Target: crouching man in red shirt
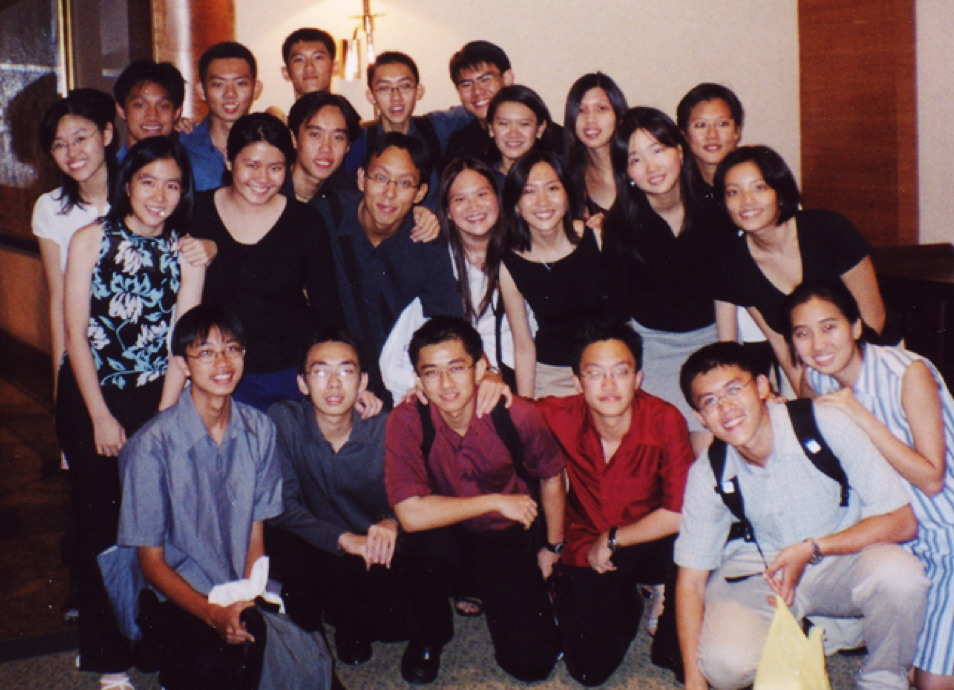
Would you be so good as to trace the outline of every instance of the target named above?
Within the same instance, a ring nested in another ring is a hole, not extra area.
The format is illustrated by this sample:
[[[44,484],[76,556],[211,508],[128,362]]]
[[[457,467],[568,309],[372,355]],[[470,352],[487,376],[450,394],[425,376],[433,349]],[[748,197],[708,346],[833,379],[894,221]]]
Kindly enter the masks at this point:
[[[453,317],[434,317],[415,332],[409,347],[410,358],[429,404],[420,411],[416,401],[401,403],[389,416],[386,435],[385,482],[389,501],[406,535],[403,544],[420,575],[417,609],[425,643],[410,643],[402,660],[402,675],[409,683],[428,683],[438,676],[440,652],[453,635],[453,619],[446,586],[446,575],[457,566],[473,573],[482,598],[497,662],[506,672],[525,683],[547,679],[559,655],[559,637],[544,582],[558,556],[552,549],[563,541],[564,483],[564,457],[542,417],[531,403],[515,398],[511,407],[478,418],[475,413],[477,388],[487,369],[480,336],[467,321]],[[545,538],[551,548],[531,543],[532,526],[540,511],[545,519]],[[531,497],[531,484],[539,484],[539,504]]]
[[[573,366],[575,386],[580,395],[562,398],[549,397],[537,403],[566,456],[569,484],[564,531],[566,542],[556,580],[556,606],[568,673],[585,686],[602,685],[618,668],[637,632],[643,605],[635,584],[666,584],[665,608],[653,643],[653,662],[682,674],[675,624],[673,543],[680,526],[684,488],[693,458],[685,420],[675,407],[639,389],[643,378],[641,337],[624,323],[596,321],[586,325],[577,338]]]

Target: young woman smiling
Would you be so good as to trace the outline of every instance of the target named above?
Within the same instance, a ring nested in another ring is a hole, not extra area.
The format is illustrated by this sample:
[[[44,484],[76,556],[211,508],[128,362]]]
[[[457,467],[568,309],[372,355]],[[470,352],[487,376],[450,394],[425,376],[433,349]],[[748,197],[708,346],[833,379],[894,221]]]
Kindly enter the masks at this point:
[[[174,404],[185,380],[179,370],[168,366],[168,341],[174,314],[180,314],[199,303],[205,269],[193,266],[178,252],[178,235],[192,208],[192,180],[186,152],[176,141],[156,136],[131,147],[119,172],[113,206],[104,218],[77,231],[70,244],[65,293],[66,358],[60,374],[56,420],[60,442],[70,462],[71,494],[78,541],[76,568],[78,584],[81,669],[101,673],[101,686],[113,690],[132,690],[125,670],[132,664],[131,649],[119,631],[95,556],[115,543],[121,491],[116,456],[129,437],[158,410]]]
[[[713,265],[730,233],[723,214],[713,203],[694,196],[694,166],[686,164],[688,146],[674,121],[654,108],[636,107],[624,114],[614,137],[612,155],[618,182],[617,201],[604,221],[603,255],[608,284],[615,286],[609,296],[609,308],[615,318],[632,319],[644,342],[644,390],[675,405],[686,418],[694,450],[701,451],[711,440],[689,407],[678,386],[679,369],[692,352],[717,339]]]
[[[487,165],[473,158],[456,159],[445,169],[441,180],[439,198],[439,216],[443,232],[449,246],[456,277],[461,288],[466,318],[471,322],[480,334],[484,344],[484,351],[491,364],[500,369],[505,381],[514,386],[514,350],[512,336],[498,288],[499,263],[504,243],[504,228],[500,218],[497,184],[494,173]]]
[[[496,94],[488,107],[487,116],[488,132],[500,154],[500,161],[493,166],[501,185],[515,162],[532,149],[552,124],[552,119],[548,109],[538,94],[530,88],[520,85],[511,85],[503,88]]]
[[[619,121],[628,109],[626,98],[616,83],[607,75],[597,72],[584,75],[574,83],[568,94],[565,108],[564,129],[566,164],[575,190],[579,208],[574,210],[576,217],[588,217],[607,212],[616,200],[616,181],[612,164],[611,149],[612,140]]]
[[[576,393],[572,383],[570,341],[582,324],[603,311],[603,288],[598,237],[596,232],[571,216],[572,191],[562,165],[549,153],[531,151],[518,160],[507,176],[503,191],[503,204],[508,251],[503,254],[499,274],[500,288],[514,340],[517,394],[527,397],[542,397],[546,395],[572,395]],[[539,326],[536,335],[532,335],[525,299]]]
[[[951,690],[954,686],[954,646],[951,639],[954,628],[954,447],[954,400],[936,368],[928,360],[898,347],[883,347],[863,341],[864,324],[853,294],[841,280],[803,282],[784,300],[785,335],[793,356],[803,365],[802,393],[817,397],[816,404],[840,408],[866,432],[883,456],[907,482],[920,532],[910,547],[923,563],[931,585],[928,595],[927,615],[914,661],[916,686],[921,690]]]
[[[280,193],[288,167],[296,158],[289,130],[274,116],[262,113],[241,117],[230,130],[227,149],[231,182],[226,186],[198,194],[192,227],[195,235],[215,240],[220,252],[209,270],[202,301],[217,302],[231,309],[244,325],[249,340],[244,375],[233,397],[263,410],[278,400],[302,397],[297,384],[297,358],[310,332],[320,327],[343,327],[344,319],[338,295],[329,234],[319,211]]]
[[[719,302],[717,309],[731,313],[735,305],[746,307],[767,338],[793,387],[798,387],[800,378],[798,367],[786,354],[782,304],[785,297],[800,283],[810,279],[841,279],[857,301],[864,323],[875,331],[884,344],[897,344],[901,338],[898,326],[887,317],[870,257],[870,247],[848,219],[834,212],[819,210],[799,210],[799,190],[790,169],[776,152],[766,146],[747,146],[736,149],[720,163],[714,180],[716,196],[723,202],[732,222],[742,233],[729,239],[720,267],[717,289]],[[735,332],[719,331],[722,339],[735,339]]]

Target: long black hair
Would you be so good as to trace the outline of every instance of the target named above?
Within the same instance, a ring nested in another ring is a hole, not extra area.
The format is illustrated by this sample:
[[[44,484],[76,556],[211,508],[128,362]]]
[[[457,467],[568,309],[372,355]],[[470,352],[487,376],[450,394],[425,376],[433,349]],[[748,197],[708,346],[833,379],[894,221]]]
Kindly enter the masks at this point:
[[[500,216],[492,229],[485,262],[485,274],[487,278],[487,288],[479,304],[474,305],[470,292],[468,280],[468,272],[475,269],[467,261],[460,232],[451,219],[449,213],[451,188],[460,174],[467,170],[474,171],[487,180],[495,196],[499,199],[499,192],[496,176],[489,166],[475,158],[466,157],[453,160],[445,169],[440,179],[438,202],[438,216],[443,234],[450,247],[462,294],[466,319],[474,322],[482,316],[490,305],[498,282],[500,260],[504,252],[505,238],[504,226]]]
[[[554,170],[564,189],[568,203],[563,219],[563,228],[566,236],[572,245],[578,245],[581,239],[574,230],[572,209],[575,205],[575,194],[563,165],[556,156],[550,153],[531,149],[513,165],[505,180],[502,195],[502,211],[506,233],[507,248],[517,251],[530,251],[532,247],[532,235],[528,224],[517,209],[518,202],[523,194],[533,167],[540,163],[547,164]]]
[[[114,131],[114,120],[116,113],[115,100],[109,95],[92,88],[83,88],[70,91],[68,95],[52,104],[46,112],[40,126],[40,141],[42,149],[51,152],[60,121],[67,115],[73,115],[88,120],[103,134],[109,129]],[[69,214],[75,206],[83,207],[86,203],[82,198],[77,181],[61,170],[60,174],[61,190],[60,197],[62,214]],[[116,162],[114,150],[116,139],[115,134],[112,142],[105,147],[104,156],[107,172],[108,185],[115,178]]]
[[[181,175],[181,189],[179,202],[164,224],[162,233],[163,237],[168,237],[173,230],[183,228],[190,218],[194,202],[194,182],[187,151],[178,141],[168,137],[158,136],[144,139],[133,146],[128,152],[119,170],[113,189],[113,204],[105,219],[113,223],[122,223],[132,212],[128,188],[135,174],[144,167],[158,160],[171,159],[178,165]]]
[[[695,186],[694,166],[687,164],[684,157],[691,154],[688,144],[675,122],[663,112],[651,107],[635,107],[626,112],[619,124],[613,139],[611,153],[618,197],[604,224],[603,237],[604,250],[619,252],[641,259],[635,243],[635,230],[638,226],[639,214],[653,212],[649,200],[645,193],[633,184],[627,175],[630,139],[636,131],[643,130],[662,145],[681,150],[683,157],[679,182],[682,202],[685,210],[681,231],[686,231],[691,225],[697,202],[693,190]]]
[[[571,87],[566,100],[564,119],[564,142],[566,166],[577,194],[577,202],[578,208],[574,208],[574,217],[584,217],[586,195],[585,178],[587,166],[587,149],[576,135],[576,123],[580,113],[583,97],[592,89],[598,88],[604,91],[615,114],[617,124],[629,108],[625,96],[620,88],[612,78],[600,72],[594,72],[580,77]]]

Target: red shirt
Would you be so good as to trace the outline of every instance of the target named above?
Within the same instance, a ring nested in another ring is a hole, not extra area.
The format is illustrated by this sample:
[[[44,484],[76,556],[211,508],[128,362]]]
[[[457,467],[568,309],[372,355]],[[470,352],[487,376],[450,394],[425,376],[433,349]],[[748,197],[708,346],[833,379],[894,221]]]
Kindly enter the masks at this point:
[[[658,508],[680,513],[688,471],[694,460],[685,420],[674,406],[642,391],[636,391],[631,426],[612,458],[606,463],[600,438],[593,424],[583,395],[559,398],[549,397],[537,402],[566,457],[570,488],[565,515],[564,532],[567,545],[561,560],[568,565],[588,567],[587,553],[594,539],[613,526],[622,527],[635,522]]]
[[[436,494],[451,497],[473,497],[490,494],[530,494],[527,484],[516,475],[509,452],[496,432],[490,415],[472,418],[466,433],[462,437],[445,423],[434,405],[428,406],[436,433],[429,457],[425,460],[422,451],[423,432],[415,401],[401,403],[391,413],[386,424],[385,483],[389,502],[392,507],[412,497]],[[524,465],[530,475],[541,480],[551,478],[562,471],[567,462],[541,414],[532,404],[515,397],[509,411],[523,446]],[[507,528],[515,524],[498,513],[490,513],[461,523],[467,528],[476,531]]]

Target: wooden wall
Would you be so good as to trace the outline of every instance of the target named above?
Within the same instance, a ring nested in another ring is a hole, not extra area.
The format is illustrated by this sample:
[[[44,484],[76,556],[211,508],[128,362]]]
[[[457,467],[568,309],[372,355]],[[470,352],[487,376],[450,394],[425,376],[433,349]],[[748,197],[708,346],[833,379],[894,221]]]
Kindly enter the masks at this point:
[[[799,0],[799,15],[802,182],[805,207],[836,210],[849,217],[874,246],[892,246],[918,242],[917,128],[915,41],[915,0],[884,0],[875,3],[868,0]]]

